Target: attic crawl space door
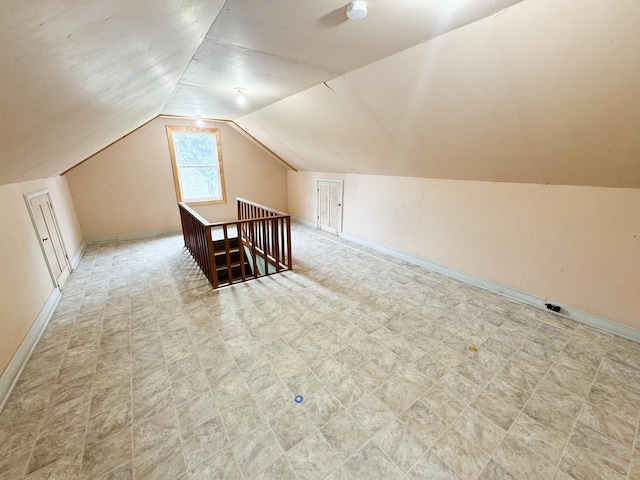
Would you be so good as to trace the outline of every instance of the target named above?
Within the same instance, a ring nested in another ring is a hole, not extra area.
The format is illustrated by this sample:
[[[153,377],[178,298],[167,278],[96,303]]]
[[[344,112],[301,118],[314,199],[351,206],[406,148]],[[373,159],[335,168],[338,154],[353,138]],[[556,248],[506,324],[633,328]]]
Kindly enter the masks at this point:
[[[25,201],[30,212],[37,236],[53,281],[56,287],[61,288],[67,279],[71,271],[67,255],[63,243],[62,238],[49,195],[48,191],[40,191],[34,193],[25,195]]]
[[[337,235],[341,229],[342,195],[342,181],[334,180],[319,180],[317,182],[318,201],[317,199],[317,228],[330,233]]]

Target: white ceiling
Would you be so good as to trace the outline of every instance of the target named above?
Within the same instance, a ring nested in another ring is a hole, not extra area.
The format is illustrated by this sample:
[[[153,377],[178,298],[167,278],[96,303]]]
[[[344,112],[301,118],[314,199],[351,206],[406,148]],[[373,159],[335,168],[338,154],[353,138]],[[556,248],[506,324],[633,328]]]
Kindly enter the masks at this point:
[[[0,21],[0,145],[0,185],[59,174],[160,113],[167,100],[223,4],[223,0],[48,0],[3,0]]]
[[[640,123],[640,2],[636,0],[616,0],[616,9],[606,2],[577,0],[539,0],[522,2],[497,17],[491,16],[341,75],[337,78],[310,88],[234,121],[299,170],[317,172],[350,173],[477,181],[640,188],[640,136],[634,133]]]
[[[369,15],[361,21],[346,21],[346,0],[309,1],[305,0],[153,0],[4,0],[0,22],[0,154],[0,185],[50,176],[63,172],[159,114],[198,115],[213,118],[235,119],[313,86],[458,27],[498,12],[522,0],[369,0]],[[235,102],[234,87],[245,87],[248,101],[243,109]]]
[[[346,14],[348,0],[325,0],[321,2],[281,0],[258,1],[250,0],[228,0],[163,110],[165,114],[201,115],[213,118],[233,119],[264,107],[289,96],[449,31],[498,12],[523,0],[368,0],[368,16],[358,21],[348,21]],[[245,88],[248,103],[241,107],[235,100],[235,87]]]

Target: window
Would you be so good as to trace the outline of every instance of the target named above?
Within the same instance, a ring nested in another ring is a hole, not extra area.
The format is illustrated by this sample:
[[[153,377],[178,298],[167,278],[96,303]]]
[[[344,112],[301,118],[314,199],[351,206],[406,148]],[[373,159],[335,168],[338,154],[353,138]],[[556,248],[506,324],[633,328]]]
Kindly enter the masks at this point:
[[[168,137],[178,200],[187,203],[226,203],[226,197],[221,150],[218,129],[177,126],[167,126]]]

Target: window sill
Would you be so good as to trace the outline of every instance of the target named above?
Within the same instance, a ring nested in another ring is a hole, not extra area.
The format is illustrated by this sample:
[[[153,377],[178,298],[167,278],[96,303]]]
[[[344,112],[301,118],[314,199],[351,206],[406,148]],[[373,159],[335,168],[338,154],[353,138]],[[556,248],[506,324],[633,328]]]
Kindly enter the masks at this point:
[[[221,199],[223,200],[211,200],[193,201],[183,200],[181,201],[190,206],[212,205],[225,204],[227,203],[226,199]]]

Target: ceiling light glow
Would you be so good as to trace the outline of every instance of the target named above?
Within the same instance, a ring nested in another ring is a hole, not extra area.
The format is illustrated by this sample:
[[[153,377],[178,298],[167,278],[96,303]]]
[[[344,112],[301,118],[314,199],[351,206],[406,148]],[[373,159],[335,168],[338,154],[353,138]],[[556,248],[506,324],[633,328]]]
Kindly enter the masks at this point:
[[[245,89],[240,87],[236,87],[235,89],[237,93],[236,100],[237,103],[241,105],[245,105],[247,101],[247,100],[244,94]]]
[[[204,121],[202,119],[201,115],[197,115],[195,116],[196,120],[196,125],[199,127],[203,127],[204,125]]]

